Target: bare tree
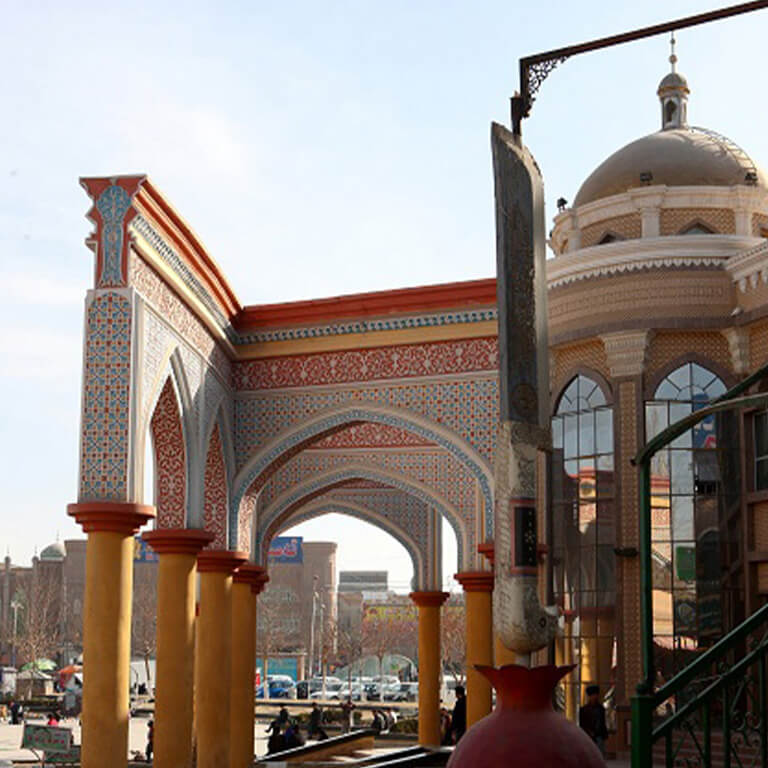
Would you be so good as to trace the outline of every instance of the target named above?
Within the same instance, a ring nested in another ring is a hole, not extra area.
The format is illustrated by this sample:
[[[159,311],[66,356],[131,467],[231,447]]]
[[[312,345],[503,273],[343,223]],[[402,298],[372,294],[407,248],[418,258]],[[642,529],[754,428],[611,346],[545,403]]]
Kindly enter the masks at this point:
[[[463,604],[449,601],[442,610],[441,623],[441,652],[443,669],[450,672],[457,684],[463,682],[465,672],[466,654],[466,633],[465,612]]]
[[[20,603],[18,629],[16,644],[22,663],[31,663],[33,675],[37,668],[36,663],[42,658],[52,656],[58,652],[60,644],[60,584],[53,574],[45,569],[36,567],[28,580],[17,590],[17,598]],[[33,682],[30,678],[28,696],[31,695]]]
[[[151,682],[150,659],[156,654],[156,619],[157,589],[155,579],[145,574],[141,576],[136,572],[133,593],[132,629],[131,637],[132,651],[133,655],[141,657],[144,661],[147,680],[147,686],[150,691],[152,686]]]
[[[376,657],[379,663],[379,675],[383,675],[383,663],[384,657],[400,651],[403,640],[408,634],[413,632],[414,622],[406,617],[393,614],[385,609],[379,610],[369,606],[363,619],[362,626],[362,647],[365,653]]]
[[[336,627],[336,651],[337,663],[341,665],[346,665],[348,670],[348,683],[351,687],[352,667],[355,661],[361,658],[363,645],[362,628],[360,624],[354,625],[354,624],[344,628]]]
[[[268,585],[260,596],[257,607],[257,646],[258,652],[264,660],[263,681],[266,686],[269,664],[269,657],[280,651],[285,650],[290,643],[298,634],[299,621],[298,610],[292,595],[288,595],[284,590],[276,589]]]

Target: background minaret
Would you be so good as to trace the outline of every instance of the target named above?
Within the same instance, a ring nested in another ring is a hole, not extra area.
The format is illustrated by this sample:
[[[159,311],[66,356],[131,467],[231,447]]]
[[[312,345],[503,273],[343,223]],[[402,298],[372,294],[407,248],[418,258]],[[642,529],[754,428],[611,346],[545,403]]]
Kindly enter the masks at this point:
[[[687,102],[690,91],[686,79],[676,71],[677,58],[675,51],[676,40],[673,32],[670,39],[671,53],[669,59],[672,71],[664,77],[659,85],[657,92],[661,102],[662,118],[662,130],[688,128],[687,117]]]

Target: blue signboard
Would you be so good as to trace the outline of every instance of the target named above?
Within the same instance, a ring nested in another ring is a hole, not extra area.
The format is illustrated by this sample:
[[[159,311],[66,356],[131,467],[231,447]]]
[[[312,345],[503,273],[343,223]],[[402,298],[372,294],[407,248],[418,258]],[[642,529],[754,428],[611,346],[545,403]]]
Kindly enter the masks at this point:
[[[134,562],[158,562],[158,554],[139,536],[134,537]]]
[[[303,562],[302,537],[275,537],[271,543],[268,555],[269,562],[301,564]]]

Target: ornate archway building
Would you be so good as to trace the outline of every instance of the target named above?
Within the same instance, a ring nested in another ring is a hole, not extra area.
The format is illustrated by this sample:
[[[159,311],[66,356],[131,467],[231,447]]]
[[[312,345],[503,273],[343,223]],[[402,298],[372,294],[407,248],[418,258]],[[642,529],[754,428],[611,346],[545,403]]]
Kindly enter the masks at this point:
[[[84,703],[84,767],[124,742],[128,680],[122,678],[129,553],[124,543],[154,512],[143,497],[146,439],[152,440],[156,483],[156,527],[147,537],[161,554],[160,600],[184,609],[158,613],[158,669],[173,655],[183,679],[192,680],[195,567],[202,577],[197,659],[232,656],[232,678],[211,683],[197,715],[199,765],[243,765],[250,746],[243,723],[252,716],[246,620],[231,605],[251,603],[266,578],[263,553],[274,535],[298,521],[336,510],[381,526],[402,543],[414,564],[414,598],[420,610],[420,647],[429,655],[439,646],[442,517],[449,521],[459,541],[457,571],[467,591],[469,662],[491,662],[490,598],[493,576],[478,549],[493,542],[493,459],[499,416],[496,285],[493,279],[264,306],[243,306],[197,237],[146,176],[83,179],[93,205],[94,286],[87,296],[79,500],[70,510],[89,532],[85,651],[89,680]],[[565,690],[565,708],[573,716],[585,684],[599,682],[618,714],[617,746],[625,744],[625,708],[640,676],[638,525],[638,481],[629,460],[654,431],[768,360],[768,181],[742,149],[715,133],[687,127],[687,82],[675,71],[660,84],[663,129],[615,153],[587,179],[570,207],[555,217],[548,268],[550,367],[554,448],[549,510],[540,509],[541,579],[565,614],[563,633],[551,652],[580,666]],[[765,414],[747,414],[737,424],[713,423],[670,452],[654,471],[654,510],[658,651],[673,668],[676,653],[694,653],[768,591],[768,429]],[[191,721],[180,731],[162,711],[191,712],[191,686],[158,696],[156,749],[158,765],[186,759]],[[437,726],[436,680],[424,679],[420,696],[420,739],[433,743]],[[481,681],[470,679],[470,720],[489,710],[491,693]],[[728,576],[712,573],[710,558],[727,551]],[[118,617],[103,584],[120,586]],[[236,633],[223,643],[220,627]]]

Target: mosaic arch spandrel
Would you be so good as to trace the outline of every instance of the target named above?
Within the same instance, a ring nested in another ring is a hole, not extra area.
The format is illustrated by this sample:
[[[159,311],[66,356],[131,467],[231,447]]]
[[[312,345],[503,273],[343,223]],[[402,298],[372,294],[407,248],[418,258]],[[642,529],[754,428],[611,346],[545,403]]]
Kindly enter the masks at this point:
[[[263,557],[264,542],[271,540],[286,518],[317,497],[352,482],[368,480],[411,495],[428,507],[435,509],[447,519],[456,531],[460,569],[464,570],[471,539],[471,532],[467,531],[459,514],[448,502],[422,483],[398,474],[367,466],[349,464],[343,467],[309,478],[299,485],[292,487],[269,505],[262,508],[256,526],[253,551],[257,557]],[[414,508],[403,525],[416,536],[428,537],[428,516]]]
[[[353,402],[345,402],[332,409],[324,409],[284,430],[258,449],[240,470],[233,484],[233,494],[230,510],[230,525],[235,527],[241,502],[244,497],[257,494],[274,472],[302,450],[353,424],[369,422],[408,431],[425,441],[438,445],[470,472],[477,481],[482,494],[485,519],[485,536],[492,535],[492,474],[488,460],[459,435],[443,425],[404,408],[394,408],[375,402]],[[241,409],[238,413],[238,435],[242,427],[241,419],[245,418]],[[305,396],[295,392],[295,399],[300,400]],[[244,402],[251,401],[236,401],[236,408]],[[448,402],[443,407],[450,409],[452,405]]]
[[[427,541],[417,541],[413,536],[418,534],[418,530],[407,533],[392,519],[371,508],[366,502],[360,503],[352,499],[357,495],[346,498],[337,498],[333,493],[319,498],[299,509],[284,520],[277,530],[276,535],[280,535],[287,529],[327,514],[342,514],[369,523],[386,532],[398,541],[407,551],[412,563],[414,589],[421,589],[426,582]]]
[[[210,438],[205,462],[204,481],[204,529],[214,534],[214,539],[208,546],[212,549],[227,549],[227,508],[228,494],[227,473],[222,442],[220,435],[219,425],[215,423]]]
[[[157,510],[157,528],[182,528],[186,526],[187,474],[187,455],[184,431],[178,401],[170,375],[165,381],[151,418],[149,427],[154,451],[155,463],[155,498]]]

